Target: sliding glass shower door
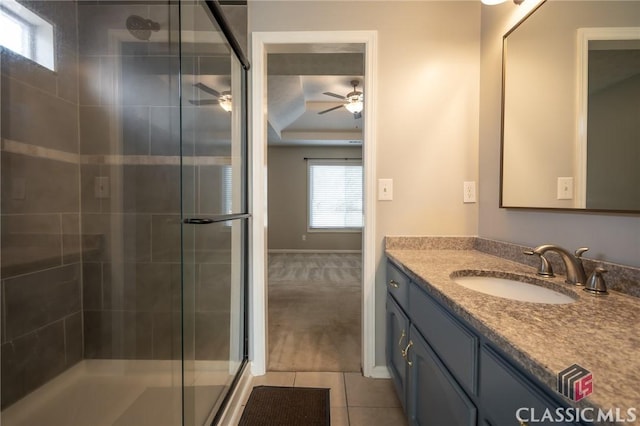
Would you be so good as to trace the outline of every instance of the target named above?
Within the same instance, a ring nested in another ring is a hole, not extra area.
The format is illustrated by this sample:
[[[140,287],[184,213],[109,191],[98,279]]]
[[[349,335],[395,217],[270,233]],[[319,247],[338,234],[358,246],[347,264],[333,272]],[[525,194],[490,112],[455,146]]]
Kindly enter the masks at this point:
[[[214,15],[219,9],[203,1],[181,5],[180,49],[181,53],[181,136],[182,160],[183,328],[184,380],[184,424],[204,424],[213,420],[241,369],[246,358],[245,329],[245,280],[247,223],[246,182],[246,139],[244,129],[246,72]]]
[[[246,361],[245,296],[247,229],[246,198],[246,62],[235,52],[217,2],[129,0],[118,1],[40,0],[0,0],[0,331],[0,423],[4,426],[46,424],[50,426],[152,426],[209,425],[216,421]]]

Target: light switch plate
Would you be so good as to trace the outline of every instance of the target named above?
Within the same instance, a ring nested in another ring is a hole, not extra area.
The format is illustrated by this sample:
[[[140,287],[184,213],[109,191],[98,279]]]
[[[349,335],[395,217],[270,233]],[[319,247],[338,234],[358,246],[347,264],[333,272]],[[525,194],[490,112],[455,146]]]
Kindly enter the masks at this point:
[[[383,201],[388,201],[393,200],[393,179],[378,179],[378,200]]]
[[[573,199],[573,192],[574,182],[573,177],[558,177],[557,182],[557,200],[569,200]]]

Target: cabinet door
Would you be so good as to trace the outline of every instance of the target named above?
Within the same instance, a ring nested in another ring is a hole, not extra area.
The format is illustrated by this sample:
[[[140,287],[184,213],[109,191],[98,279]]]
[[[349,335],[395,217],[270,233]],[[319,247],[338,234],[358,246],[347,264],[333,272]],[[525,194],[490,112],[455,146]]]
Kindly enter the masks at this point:
[[[479,393],[481,403],[492,424],[500,425],[519,424],[518,411],[522,420],[529,421],[531,416],[540,418],[548,409],[552,414],[559,405],[553,402],[540,391],[527,379],[522,375],[504,358],[488,347],[482,347],[480,359],[481,364]],[[567,422],[553,422],[544,420],[535,423],[543,425],[571,425]]]
[[[476,426],[477,410],[475,406],[455,380],[448,372],[437,356],[412,325],[409,333],[411,345],[408,351],[409,366],[408,370],[407,407],[409,421],[411,425],[420,426],[430,425],[437,426],[445,425]]]
[[[408,315],[414,325],[429,343],[429,344],[461,386],[472,395],[476,394],[478,347],[478,337],[466,327],[449,311],[442,306],[421,288],[412,283],[409,290],[409,306]]]
[[[408,343],[409,325],[409,321],[407,317],[390,295],[388,294],[386,308],[386,353],[387,365],[398,396],[404,408],[406,408],[405,399],[405,389],[407,364],[402,354]]]

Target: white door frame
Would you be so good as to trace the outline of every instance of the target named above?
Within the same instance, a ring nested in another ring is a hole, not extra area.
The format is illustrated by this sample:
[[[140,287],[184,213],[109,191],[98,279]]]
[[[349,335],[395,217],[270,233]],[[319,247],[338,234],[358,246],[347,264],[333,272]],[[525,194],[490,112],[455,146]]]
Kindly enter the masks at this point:
[[[250,141],[251,175],[250,179],[252,224],[250,253],[251,261],[249,300],[249,339],[251,371],[254,376],[266,374],[267,356],[267,193],[267,107],[266,103],[267,51],[269,45],[295,44],[335,44],[356,43],[365,45],[365,66],[364,85],[366,92],[364,99],[365,120],[363,130],[364,210],[364,225],[362,246],[363,260],[362,293],[362,354],[361,358],[363,374],[368,377],[381,375],[375,368],[375,219],[376,117],[377,31],[305,31],[301,32],[253,32],[251,40],[251,90]]]

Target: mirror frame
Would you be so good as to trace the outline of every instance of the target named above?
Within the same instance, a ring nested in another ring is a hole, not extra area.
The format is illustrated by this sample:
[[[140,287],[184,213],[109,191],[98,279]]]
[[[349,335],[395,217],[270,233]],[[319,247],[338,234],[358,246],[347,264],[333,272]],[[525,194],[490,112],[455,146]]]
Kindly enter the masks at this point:
[[[503,209],[522,210],[580,213],[603,213],[628,216],[636,216],[640,215],[640,210],[602,209],[584,208],[529,206],[515,206],[505,205],[503,196],[504,170],[504,147],[505,143],[504,139],[505,127],[506,81],[507,41],[507,37],[511,34],[527,21],[529,17],[545,4],[548,0],[543,0],[531,10],[510,29],[502,36],[502,69],[501,92],[500,148],[500,177],[499,200],[499,208]],[[586,108],[586,102],[580,101],[578,114],[583,114]],[[582,96],[581,92],[578,96]]]

